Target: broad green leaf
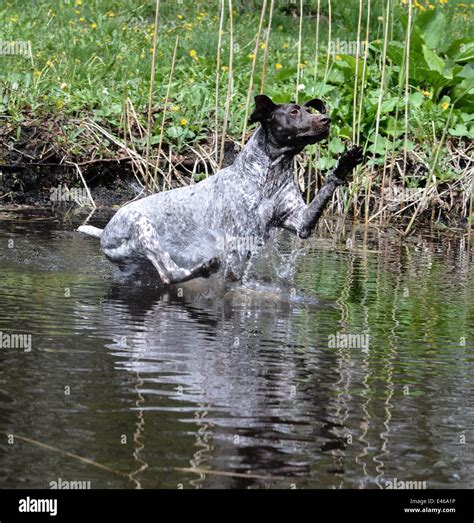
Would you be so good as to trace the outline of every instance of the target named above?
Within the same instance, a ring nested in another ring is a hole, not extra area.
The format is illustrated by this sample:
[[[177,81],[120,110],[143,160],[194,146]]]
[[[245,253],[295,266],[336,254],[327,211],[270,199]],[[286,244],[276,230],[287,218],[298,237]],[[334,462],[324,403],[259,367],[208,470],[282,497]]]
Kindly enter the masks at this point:
[[[419,92],[417,92],[410,94],[408,98],[409,106],[413,108],[417,108],[421,106],[424,100],[424,98],[423,94]]]
[[[434,52],[429,49],[425,44],[422,47],[424,59],[430,70],[435,71],[443,75],[445,68],[445,61]]]
[[[440,9],[435,9],[433,10],[428,10],[418,16],[416,20],[416,24],[420,29],[421,34],[427,46],[431,49],[435,49],[439,47],[442,38],[443,38],[446,25],[446,19],[443,13]]]
[[[466,136],[470,133],[469,132],[466,125],[464,124],[458,124],[453,128],[448,129],[449,134],[453,136]]]
[[[341,139],[336,137],[335,137],[330,140],[330,141],[328,145],[328,150],[332,153],[341,153],[343,152],[345,148],[343,143]]]

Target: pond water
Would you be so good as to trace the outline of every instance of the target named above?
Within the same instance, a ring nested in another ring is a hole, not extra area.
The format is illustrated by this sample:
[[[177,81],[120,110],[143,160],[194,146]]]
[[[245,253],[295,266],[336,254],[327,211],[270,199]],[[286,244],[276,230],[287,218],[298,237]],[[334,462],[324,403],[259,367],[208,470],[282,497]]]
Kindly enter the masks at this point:
[[[424,481],[427,488],[474,488],[473,404],[474,364],[473,255],[461,233],[441,234],[426,229],[405,240],[388,227],[364,227],[323,221],[313,239],[304,244],[281,233],[249,268],[245,284],[227,288],[214,278],[164,290],[153,284],[125,281],[100,252],[98,241],[75,232],[79,217],[32,211],[0,214],[0,486],[49,488],[54,481],[87,481],[92,488],[386,488],[394,481]],[[13,334],[23,334],[23,346],[10,347]]]

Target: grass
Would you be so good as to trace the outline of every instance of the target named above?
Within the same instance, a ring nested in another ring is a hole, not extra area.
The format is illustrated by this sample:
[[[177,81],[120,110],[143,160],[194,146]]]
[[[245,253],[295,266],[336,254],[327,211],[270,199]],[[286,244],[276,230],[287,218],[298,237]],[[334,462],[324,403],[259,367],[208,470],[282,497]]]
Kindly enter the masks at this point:
[[[372,158],[366,170],[360,171],[345,197],[344,211],[363,212],[367,220],[383,207],[374,205],[382,196],[371,187],[380,183],[380,173],[383,168],[384,184],[391,185],[396,174],[406,189],[453,182],[470,188],[469,180],[462,181],[469,166],[469,143],[474,137],[474,73],[468,62],[474,61],[474,5],[450,0],[402,0],[361,2],[357,0],[240,1],[218,0],[214,2],[163,0],[159,3],[159,20],[155,30],[157,1],[93,0],[38,0],[32,10],[30,1],[19,0],[0,3],[0,39],[4,42],[31,41],[31,57],[0,55],[0,121],[11,126],[9,135],[19,139],[25,119],[61,114],[66,120],[62,128],[74,161],[87,159],[91,146],[99,147],[89,133],[78,133],[78,121],[91,121],[113,135],[122,146],[145,158],[144,162],[135,158],[140,175],[150,189],[158,187],[155,177],[158,170],[163,177],[169,153],[190,152],[190,146],[211,158],[215,167],[222,161],[225,133],[238,142],[249,133],[246,122],[253,96],[263,91],[278,102],[323,97],[330,107],[333,126],[328,148],[309,148],[309,158],[319,157],[318,170],[332,168],[345,143],[356,138]],[[364,40],[368,36],[367,55],[340,47],[349,42]],[[99,158],[116,154],[106,141],[97,153]],[[403,156],[403,173],[397,174],[396,161]],[[153,64],[154,37],[157,53]],[[327,53],[331,43],[335,53]]]

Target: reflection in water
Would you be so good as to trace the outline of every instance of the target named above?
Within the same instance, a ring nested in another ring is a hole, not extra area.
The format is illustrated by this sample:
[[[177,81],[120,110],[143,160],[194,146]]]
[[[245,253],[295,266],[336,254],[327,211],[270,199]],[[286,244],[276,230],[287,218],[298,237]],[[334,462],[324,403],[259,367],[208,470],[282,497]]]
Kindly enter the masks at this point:
[[[0,332],[32,334],[33,351],[0,348],[0,429],[5,435],[17,434],[90,459],[123,474],[113,473],[17,438],[11,445],[6,435],[0,444],[0,480],[4,486],[47,487],[52,480],[90,480],[93,487],[155,488],[264,487],[384,488],[386,480],[425,480],[428,487],[473,487],[472,404],[468,392],[472,387],[473,363],[472,255],[460,236],[435,237],[429,230],[404,242],[385,229],[362,229],[329,223],[313,241],[303,244],[283,234],[274,238],[272,247],[251,263],[243,286],[223,286],[218,279],[200,280],[164,289],[123,279],[101,254],[96,241],[72,232],[75,225],[45,218],[33,222],[20,215],[0,222],[1,264],[0,299]],[[369,347],[327,342],[332,336],[369,335]]]

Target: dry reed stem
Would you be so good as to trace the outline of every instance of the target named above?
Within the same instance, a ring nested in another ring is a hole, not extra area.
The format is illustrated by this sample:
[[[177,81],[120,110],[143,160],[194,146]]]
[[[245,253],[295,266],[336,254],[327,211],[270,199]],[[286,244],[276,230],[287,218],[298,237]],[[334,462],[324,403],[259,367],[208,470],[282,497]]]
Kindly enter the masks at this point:
[[[381,108],[384,91],[385,83],[386,59],[388,40],[388,31],[390,16],[390,0],[387,0],[386,7],[386,13],[384,31],[383,50],[381,60],[381,72],[380,89],[377,110],[375,130],[374,149],[374,156],[377,148],[378,135],[380,127]],[[365,209],[365,223],[368,224],[369,218],[369,214],[370,198],[372,175],[374,171],[374,167],[373,166],[368,176],[366,188]]]
[[[327,53],[327,57],[324,75],[323,80],[324,85],[326,82],[329,68],[330,56],[329,52],[330,44],[332,37],[332,9],[331,0],[328,0],[328,38]]]
[[[171,86],[174,73],[177,52],[179,41],[179,35],[177,35],[173,52],[172,61],[169,76],[166,95],[163,107],[162,119],[161,123],[160,132],[157,155],[154,169],[153,180],[153,186],[157,188],[157,178],[159,163],[159,159],[161,152],[164,133],[164,130],[167,112],[169,99],[171,91]]]
[[[233,58],[234,54],[233,31],[233,23],[232,0],[228,0],[229,18],[229,55],[228,78],[224,117],[223,123],[220,152],[219,157],[219,166],[223,165],[222,164],[224,153],[225,138],[227,130],[228,121],[230,110],[230,100],[232,95],[233,83]]]
[[[297,74],[295,92],[295,102],[298,103],[299,93],[299,88],[301,72],[301,52],[302,36],[303,14],[303,0],[300,0],[299,27],[298,33],[297,56]]]
[[[264,84],[266,71],[267,57],[268,53],[269,41],[270,34],[273,15],[274,5],[275,0],[271,0],[270,7],[269,18],[266,36],[262,68],[262,76],[260,90],[260,94],[262,94],[264,89]]]
[[[260,38],[266,10],[267,0],[263,0],[259,23],[253,56],[246,100],[244,119],[243,128],[241,139],[241,145],[243,146],[245,142],[245,137],[251,97],[253,86],[253,82],[260,41]]]
[[[156,0],[155,18],[154,25],[154,29],[153,48],[151,69],[149,94],[148,101],[147,131],[146,158],[145,187],[148,192],[149,188],[149,169],[148,167],[149,163],[150,141],[151,138],[150,133],[151,129],[152,107],[154,88],[156,61],[157,38],[157,34],[159,18],[159,14],[160,0]]]
[[[357,106],[357,90],[358,76],[359,54],[360,34],[361,30],[362,10],[362,0],[359,0],[358,27],[357,25],[357,37],[356,56],[354,85],[353,96],[353,131],[352,140],[354,144],[356,140],[356,128]]]
[[[319,61],[319,36],[320,14],[320,0],[318,0],[317,3],[316,27],[315,44],[315,56],[314,60],[315,64],[314,71],[314,83],[316,86]]]
[[[225,6],[225,1],[221,0],[220,5],[218,44],[217,54],[216,77],[215,102],[215,141],[216,147],[215,151],[216,159],[216,163],[220,159],[218,158],[219,152],[217,145],[219,141],[218,127],[219,129],[219,90],[221,59],[221,48],[222,42],[223,26]]]

